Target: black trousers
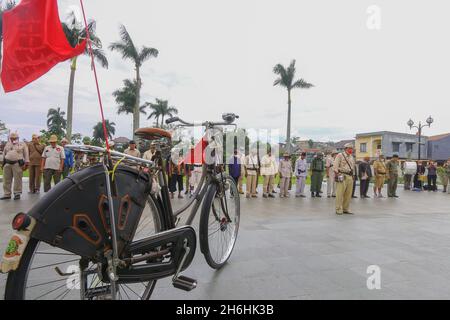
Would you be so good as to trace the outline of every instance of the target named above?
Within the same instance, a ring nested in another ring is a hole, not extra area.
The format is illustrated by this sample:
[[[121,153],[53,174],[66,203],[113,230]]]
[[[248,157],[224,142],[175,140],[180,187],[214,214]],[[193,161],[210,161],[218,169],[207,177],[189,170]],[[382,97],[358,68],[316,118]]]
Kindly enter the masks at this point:
[[[370,179],[365,179],[367,180],[360,180],[360,196],[367,196],[368,188],[369,190]]]
[[[183,189],[183,175],[173,174],[169,177],[169,190],[172,194],[173,193],[177,191],[177,184],[178,186],[178,190],[180,193]]]
[[[430,190],[434,191],[437,190],[437,175],[428,175],[427,177],[429,190]]]
[[[357,180],[354,176],[353,178],[353,184],[352,197],[355,197],[356,185],[356,180]]]

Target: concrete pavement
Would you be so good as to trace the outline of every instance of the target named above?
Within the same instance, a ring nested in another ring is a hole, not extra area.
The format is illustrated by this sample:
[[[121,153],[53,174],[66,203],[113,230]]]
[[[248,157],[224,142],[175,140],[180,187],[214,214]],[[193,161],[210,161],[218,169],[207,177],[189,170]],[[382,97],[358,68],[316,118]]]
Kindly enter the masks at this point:
[[[173,288],[169,280],[159,281],[153,297],[157,299],[450,299],[450,208],[450,195],[439,192],[406,192],[399,190],[400,199],[352,199],[351,209],[356,215],[337,216],[334,212],[334,199],[302,199],[293,197],[286,199],[247,199],[241,198],[241,223],[237,244],[228,264],[220,271],[209,269],[199,249],[192,265],[184,274],[198,279],[198,288],[189,293]],[[27,210],[40,196],[24,194],[22,201],[0,201],[0,246],[3,251],[10,235],[10,221],[16,212]],[[381,290],[371,290],[367,289],[367,268],[371,265],[377,265],[381,271]],[[0,274],[0,291],[3,292],[5,276]],[[180,206],[185,200],[176,199],[175,206]]]

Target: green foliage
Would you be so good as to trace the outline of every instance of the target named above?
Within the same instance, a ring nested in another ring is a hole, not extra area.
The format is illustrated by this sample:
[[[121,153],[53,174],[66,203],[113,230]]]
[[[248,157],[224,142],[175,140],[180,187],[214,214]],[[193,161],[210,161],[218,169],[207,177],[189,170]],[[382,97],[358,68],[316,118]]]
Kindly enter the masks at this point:
[[[92,143],[93,145],[102,146],[105,142],[104,135],[103,126],[102,122],[98,122],[93,128],[93,136]],[[110,140],[115,133],[115,123],[108,120],[105,120],[105,124],[108,136],[108,140],[109,138]]]
[[[170,107],[167,100],[156,99],[156,103],[146,103],[146,105],[150,108],[151,112],[148,117],[148,119],[155,118],[156,120],[156,126],[164,127],[164,117],[168,116],[171,117],[174,115],[178,114],[178,110],[174,107]],[[159,123],[159,119],[161,116],[161,123]]]
[[[315,85],[309,83],[302,79],[294,80],[296,71],[295,65],[296,61],[294,58],[288,68],[285,68],[283,65],[279,64],[276,65],[273,70],[274,73],[279,76],[274,82],[274,86],[280,86],[285,87],[289,91],[295,88],[308,89]]]
[[[122,54],[123,59],[130,60],[134,63],[137,68],[141,67],[143,63],[147,60],[152,57],[157,57],[159,53],[157,49],[143,46],[140,51],[134,44],[132,39],[125,26],[121,25],[119,30],[121,41],[114,42],[108,47],[112,51],[116,51]]]
[[[65,34],[68,41],[72,47],[76,47],[82,40],[87,38],[86,28],[83,24],[76,19],[74,12],[71,12],[68,16],[67,21],[62,23],[63,30]],[[91,43],[93,51],[94,58],[100,63],[103,68],[108,68],[108,61],[106,56],[102,48],[102,43],[100,39],[96,33],[96,22],[92,20],[88,24],[88,30]],[[89,55],[89,49],[87,45],[84,55]]]
[[[117,109],[117,113],[120,114],[124,113],[127,114],[132,114],[136,103],[137,81],[133,80],[125,79],[123,82],[124,86],[120,89],[117,90],[112,93],[118,106]],[[147,115],[146,114],[145,108],[146,110],[147,104],[140,106],[140,113]]]
[[[57,109],[51,108],[48,110],[47,119],[47,123],[48,131],[50,134],[54,134],[58,136],[64,136],[67,123],[66,119],[64,118],[65,114],[65,112],[60,110],[59,106]]]

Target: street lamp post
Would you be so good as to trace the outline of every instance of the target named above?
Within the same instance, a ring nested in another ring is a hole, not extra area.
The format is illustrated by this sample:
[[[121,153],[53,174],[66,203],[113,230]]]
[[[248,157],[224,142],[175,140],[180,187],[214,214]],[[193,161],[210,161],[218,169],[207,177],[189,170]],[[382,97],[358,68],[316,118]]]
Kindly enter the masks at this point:
[[[411,118],[407,123],[407,124],[410,128],[411,131],[413,127],[414,128],[418,129],[418,160],[421,160],[421,143],[422,129],[428,126],[429,128],[434,121],[434,120],[430,115],[426,120],[426,124],[422,124],[420,121],[418,125],[414,125],[414,122]]]

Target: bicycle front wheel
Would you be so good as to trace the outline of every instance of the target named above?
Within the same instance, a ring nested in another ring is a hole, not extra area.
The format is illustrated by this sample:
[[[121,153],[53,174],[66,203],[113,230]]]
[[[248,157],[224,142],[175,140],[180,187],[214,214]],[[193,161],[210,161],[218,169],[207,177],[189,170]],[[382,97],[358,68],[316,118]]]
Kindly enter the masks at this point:
[[[100,266],[96,263],[33,238],[31,238],[25,250],[18,269],[9,273],[6,285],[5,294],[5,300],[111,300],[110,282],[104,282],[97,271]],[[152,236],[163,229],[161,225],[162,215],[153,198],[149,197],[138,223],[133,240],[135,241]],[[118,283],[116,299],[125,300],[149,300],[157,280],[147,282],[135,283]]]
[[[210,185],[202,206],[200,221],[200,231],[199,229],[201,250],[204,255],[208,265],[215,269],[221,268],[228,260],[232,252],[235,245],[238,233],[240,218],[240,201],[237,187],[233,179],[229,175],[224,175],[223,182],[215,183]]]

